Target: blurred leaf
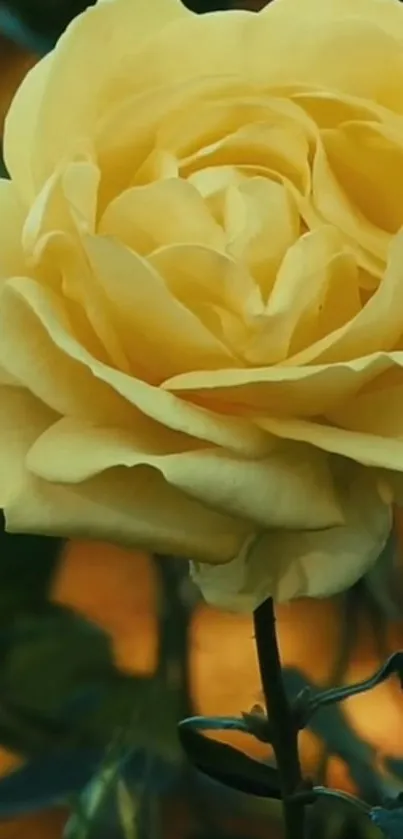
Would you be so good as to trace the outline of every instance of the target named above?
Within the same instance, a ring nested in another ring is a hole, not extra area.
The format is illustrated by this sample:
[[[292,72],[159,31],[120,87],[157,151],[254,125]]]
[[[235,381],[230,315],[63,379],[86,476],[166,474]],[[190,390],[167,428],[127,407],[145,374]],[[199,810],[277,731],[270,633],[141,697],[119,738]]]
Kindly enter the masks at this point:
[[[109,743],[119,728],[123,733],[123,739],[127,747],[148,748],[165,760],[179,764],[183,758],[177,734],[178,711],[175,696],[155,679],[140,678],[128,676],[119,676],[107,685],[102,699],[93,710],[86,721],[86,731],[95,742]]]
[[[125,839],[137,839],[136,823],[137,811],[134,798],[130,793],[124,780],[120,779],[117,785],[117,800],[118,812]]]
[[[310,820],[309,839],[382,839],[380,832],[370,820],[367,816],[351,810],[351,807],[344,806],[341,802],[337,804],[334,802],[318,801],[311,810],[310,815]]]
[[[1,0],[0,5],[0,31],[8,38],[21,46],[34,52],[43,53],[51,49],[70,21],[87,7],[94,4],[96,0]]]
[[[121,748],[114,746],[108,752],[102,764],[81,795],[77,800],[75,810],[69,820],[64,833],[64,839],[88,839],[93,832],[99,813],[105,802],[108,795],[117,784],[123,755]]]
[[[387,839],[402,839],[403,835],[403,808],[401,805],[400,807],[391,809],[384,807],[374,807],[371,813],[371,818],[373,822],[382,832]]]
[[[57,750],[30,760],[10,773],[0,778],[0,820],[36,812],[61,804],[81,794],[92,781],[104,761],[105,747],[88,749]],[[135,790],[143,781],[146,769],[147,757],[144,750],[137,749],[122,763],[122,778],[129,789]],[[155,762],[155,769],[149,781],[155,791],[164,791],[176,781],[175,765],[172,769],[170,765],[159,760]]]
[[[104,632],[72,611],[56,604],[47,603],[35,612],[20,614],[0,631],[0,744],[27,756],[33,756],[51,752],[61,748],[89,745],[94,742],[85,729],[85,724],[101,700],[106,685],[120,675],[115,666],[109,638]]]
[[[279,799],[280,795],[278,776],[277,770],[273,767],[257,761],[231,746],[209,738],[190,728],[179,728],[180,739],[185,752],[192,765],[213,779],[232,788],[255,796]]]
[[[73,611],[60,605],[48,603],[38,612],[20,615],[9,628],[0,635],[0,652],[2,663],[0,674],[0,697],[6,697],[8,701],[54,718],[67,712],[74,713],[78,701],[78,691],[82,702],[82,689],[102,683],[116,673],[110,639],[105,632]]]
[[[60,561],[63,544],[62,540],[43,537],[10,534],[5,531],[3,514],[0,510],[0,629],[3,624],[15,618],[16,614],[21,611],[34,609],[46,602],[54,575]]]
[[[0,7],[0,34],[21,48],[38,55],[42,55],[51,50],[54,44],[54,38],[50,39],[33,32],[23,23],[19,16],[15,14],[8,8],[1,4]]]
[[[85,750],[81,751],[75,751],[43,756],[35,760],[31,761],[0,779],[0,819],[6,819],[50,808],[64,802],[69,796],[82,790],[96,771],[102,760],[102,750]]]
[[[401,788],[403,781],[403,753],[402,758],[388,757],[389,756],[384,757],[382,761],[385,768],[390,775],[395,779],[397,784],[399,785],[399,789]],[[402,754],[403,752],[403,743],[402,745]]]
[[[130,676],[120,671],[114,663],[110,638],[103,630],[67,608],[49,603],[33,614],[22,614],[0,634],[0,743],[31,757],[60,749],[96,746],[105,747],[115,737],[117,729],[125,732],[125,743],[131,746],[152,746],[156,753],[178,758],[180,752],[176,729],[179,711],[176,694],[158,679]]]

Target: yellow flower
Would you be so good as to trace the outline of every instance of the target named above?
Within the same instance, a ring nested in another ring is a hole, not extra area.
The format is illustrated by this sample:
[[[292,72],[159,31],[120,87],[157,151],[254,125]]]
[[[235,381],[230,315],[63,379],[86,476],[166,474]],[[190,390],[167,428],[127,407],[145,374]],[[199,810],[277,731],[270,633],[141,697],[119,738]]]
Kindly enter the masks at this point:
[[[322,596],[350,586],[376,560],[390,532],[392,501],[398,500],[403,468],[403,146],[403,6],[395,0],[277,0],[259,15],[238,11],[197,17],[175,0],[104,0],[74,21],[53,52],[28,74],[11,107],[6,128],[5,151],[11,182],[0,181],[0,498],[10,530],[102,538],[192,558],[194,575],[211,601],[249,609],[270,593],[281,601],[301,595]]]

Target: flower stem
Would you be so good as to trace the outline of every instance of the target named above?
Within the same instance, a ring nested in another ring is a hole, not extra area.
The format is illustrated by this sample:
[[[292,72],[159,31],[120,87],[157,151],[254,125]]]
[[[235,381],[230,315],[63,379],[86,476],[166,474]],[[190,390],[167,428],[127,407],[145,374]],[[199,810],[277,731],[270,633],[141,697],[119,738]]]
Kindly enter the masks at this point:
[[[270,717],[272,732],[272,742],[279,774],[283,803],[285,839],[304,839],[305,835],[304,818],[306,805],[297,800],[293,801],[292,796],[301,789],[302,779],[298,750],[298,732],[285,690],[276,631],[276,623],[273,600],[269,597],[254,611],[254,625],[260,673],[267,712]]]

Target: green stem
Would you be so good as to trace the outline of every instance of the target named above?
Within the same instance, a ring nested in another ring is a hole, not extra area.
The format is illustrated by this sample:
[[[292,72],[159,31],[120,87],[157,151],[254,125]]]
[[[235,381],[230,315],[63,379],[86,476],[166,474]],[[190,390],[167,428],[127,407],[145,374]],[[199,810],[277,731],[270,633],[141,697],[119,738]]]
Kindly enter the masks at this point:
[[[285,839],[305,839],[305,804],[292,798],[302,787],[302,777],[298,751],[298,731],[285,690],[276,631],[276,624],[273,601],[270,597],[254,611],[254,626],[260,672],[267,713],[270,717],[272,732],[272,742],[278,770],[283,802]]]

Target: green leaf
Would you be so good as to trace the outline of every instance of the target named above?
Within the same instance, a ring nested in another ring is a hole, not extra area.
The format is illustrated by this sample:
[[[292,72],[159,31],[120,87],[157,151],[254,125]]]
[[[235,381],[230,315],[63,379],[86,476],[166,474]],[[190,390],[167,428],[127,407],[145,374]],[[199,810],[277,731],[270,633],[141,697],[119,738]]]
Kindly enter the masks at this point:
[[[136,828],[137,816],[137,809],[135,799],[130,793],[124,780],[120,779],[117,784],[117,803],[118,813],[123,832],[124,839],[137,839],[137,832]]]
[[[4,528],[4,517],[0,510],[0,627],[15,618],[16,614],[22,611],[35,609],[45,603],[48,597],[54,574],[59,566],[63,544],[62,540],[42,537],[11,534],[7,533]]]
[[[179,726],[179,735],[182,746],[189,760],[197,769],[211,778],[236,790],[257,796],[277,799],[281,798],[278,772],[276,768],[258,761],[228,744],[209,738],[190,728]]]
[[[0,674],[0,693],[18,706],[25,706],[32,710],[55,718],[62,713],[80,689],[103,682],[116,672],[110,640],[106,633],[68,608],[55,604],[48,603],[38,612],[20,615],[0,638],[3,646],[2,666]]]
[[[21,23],[28,31],[54,40],[61,34],[73,17],[80,13],[88,6],[93,4],[96,0],[35,0],[8,0],[4,3],[5,9]]]
[[[181,753],[176,732],[178,717],[177,695],[161,679],[130,676],[120,671],[114,663],[111,641],[105,632],[73,611],[59,605],[47,603],[37,612],[21,614],[0,634],[0,743],[31,757],[59,749],[106,747],[120,731],[126,747],[148,747],[163,757],[178,760]]]
[[[89,736],[85,729],[85,722],[102,698],[102,692],[107,684],[120,675],[113,661],[113,654],[109,638],[103,631],[71,610],[56,604],[44,603],[42,608],[30,613],[21,613],[0,632],[0,743],[29,756],[51,751],[56,748],[75,747],[89,744]]]

